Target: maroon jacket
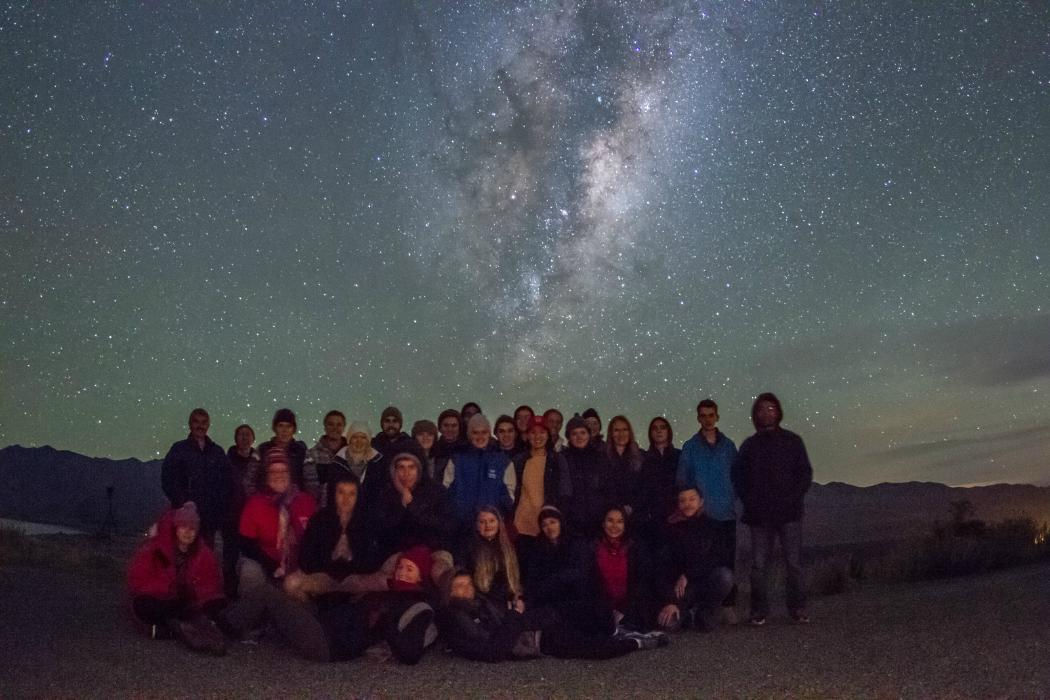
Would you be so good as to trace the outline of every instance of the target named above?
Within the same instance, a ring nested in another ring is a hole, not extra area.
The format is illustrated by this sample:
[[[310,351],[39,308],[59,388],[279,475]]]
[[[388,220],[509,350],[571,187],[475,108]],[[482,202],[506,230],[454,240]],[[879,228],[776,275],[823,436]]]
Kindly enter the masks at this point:
[[[156,534],[144,543],[131,559],[127,577],[130,594],[134,597],[147,596],[163,600],[173,600],[177,597],[179,588],[175,563],[175,528],[172,509],[163,514],[158,523]],[[190,608],[197,609],[214,600],[223,598],[223,585],[220,567],[212,550],[198,537],[188,552],[183,574],[184,589],[190,594],[187,602]]]

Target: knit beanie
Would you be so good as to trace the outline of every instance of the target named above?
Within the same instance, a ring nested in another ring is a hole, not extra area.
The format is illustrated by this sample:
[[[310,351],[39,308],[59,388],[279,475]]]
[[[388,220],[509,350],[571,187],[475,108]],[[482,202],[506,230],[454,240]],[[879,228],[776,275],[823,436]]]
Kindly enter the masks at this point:
[[[411,436],[414,438],[421,434],[426,433],[430,434],[436,437],[438,432],[437,427],[432,421],[424,419],[415,422],[411,431]]]
[[[346,433],[346,438],[349,440],[354,434],[363,434],[370,438],[373,436],[366,422],[362,421],[352,421],[349,426]]]
[[[287,408],[281,408],[275,412],[272,422],[272,427],[276,428],[277,424],[283,422],[291,423],[293,427],[297,429],[296,417],[293,411]]]
[[[399,422],[403,424],[403,416],[401,410],[394,406],[388,406],[382,411],[381,416],[381,422],[387,418],[391,416],[395,417]]]
[[[197,507],[193,501],[187,501],[179,508],[174,511],[173,517],[173,521],[176,527],[183,526],[199,529],[200,523],[200,518]]]
[[[577,413],[571,418],[570,418],[566,425],[565,431],[565,435],[569,436],[574,429],[580,428],[587,429],[586,423],[579,413]]]
[[[416,584],[410,584],[396,579],[392,576],[387,582],[391,590],[415,590],[427,585],[430,579],[432,566],[431,550],[424,545],[416,545],[402,552],[398,558],[398,564],[404,558],[416,565],[420,573],[420,582]],[[395,564],[395,573],[397,568]]]
[[[555,518],[559,520],[564,527],[564,515],[556,506],[550,505],[545,505],[540,510],[537,519],[538,524],[542,527],[543,520],[550,518]]]

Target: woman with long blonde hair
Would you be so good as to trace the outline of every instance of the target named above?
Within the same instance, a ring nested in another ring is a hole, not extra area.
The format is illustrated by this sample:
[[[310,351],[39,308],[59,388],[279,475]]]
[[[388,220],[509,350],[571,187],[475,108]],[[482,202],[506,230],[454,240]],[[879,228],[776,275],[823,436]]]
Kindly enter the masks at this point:
[[[479,594],[501,605],[522,597],[520,569],[515,549],[509,538],[500,510],[493,506],[483,506],[478,509],[474,527],[461,560],[473,574],[474,584]]]

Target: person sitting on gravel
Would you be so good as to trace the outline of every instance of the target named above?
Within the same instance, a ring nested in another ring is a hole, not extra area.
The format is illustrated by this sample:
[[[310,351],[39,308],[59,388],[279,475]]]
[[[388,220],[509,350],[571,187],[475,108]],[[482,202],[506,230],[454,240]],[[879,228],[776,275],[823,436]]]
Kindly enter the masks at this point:
[[[612,607],[619,634],[634,633],[647,633],[656,626],[657,613],[652,588],[653,567],[651,557],[643,542],[631,536],[627,529],[627,517],[624,507],[613,506],[606,509],[602,524],[602,536],[592,544],[590,555],[592,590],[600,602]]]
[[[733,571],[723,565],[724,557],[719,548],[725,540],[719,534],[718,527],[703,511],[704,500],[699,486],[689,485],[681,488],[678,493],[678,510],[667,519],[668,524],[666,547],[661,568],[664,605],[658,616],[660,626],[670,631],[694,625],[697,630],[706,631],[715,627],[719,607],[734,585]]]
[[[299,553],[299,570],[288,573],[284,578],[283,585],[286,593],[303,601],[313,597],[341,590],[342,583],[353,574],[372,573],[378,566],[375,543],[359,506],[360,482],[355,474],[346,471],[328,485],[329,503],[310,518],[304,533]]]
[[[156,533],[141,546],[131,559],[127,577],[133,612],[136,618],[147,625],[153,638],[177,638],[191,649],[221,655],[226,652],[225,639],[213,619],[226,603],[223,593],[222,575],[215,554],[199,536],[200,519],[195,503],[189,500],[179,508],[165,511],[156,526]]]
[[[565,622],[550,608],[537,608],[526,611],[524,602],[521,598],[500,605],[488,598],[477,595],[471,572],[460,568],[449,578],[443,591],[443,604],[439,616],[439,625],[443,639],[454,653],[467,659],[490,662],[534,658],[545,655],[561,658],[604,659],[617,657],[639,649],[653,648],[666,644],[666,638],[637,635],[626,637],[587,634]]]

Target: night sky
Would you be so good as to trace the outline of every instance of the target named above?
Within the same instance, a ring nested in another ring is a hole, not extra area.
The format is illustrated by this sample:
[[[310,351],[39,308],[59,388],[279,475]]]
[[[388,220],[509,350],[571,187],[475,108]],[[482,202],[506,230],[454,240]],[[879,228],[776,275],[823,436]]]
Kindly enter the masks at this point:
[[[863,484],[916,479],[958,484],[1050,480],[1050,2],[1012,0],[996,2],[669,1],[451,2],[198,3],[193,2],[6,2],[0,20],[0,444],[49,445],[99,456],[154,458],[185,433],[186,415],[198,404],[212,411],[214,438],[228,446],[236,423],[250,422],[264,440],[274,409],[288,405],[300,414],[300,436],[312,446],[330,407],[378,427],[378,412],[390,402],[402,407],[408,423],[475,399],[492,418],[519,405],[628,414],[641,435],[652,415],[668,415],[679,443],[696,430],[695,404],[708,395],[720,402],[723,430],[738,443],[751,431],[747,413],[755,393],[772,389],[785,402],[785,425],[807,440],[817,480]]]

